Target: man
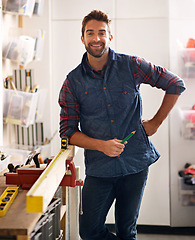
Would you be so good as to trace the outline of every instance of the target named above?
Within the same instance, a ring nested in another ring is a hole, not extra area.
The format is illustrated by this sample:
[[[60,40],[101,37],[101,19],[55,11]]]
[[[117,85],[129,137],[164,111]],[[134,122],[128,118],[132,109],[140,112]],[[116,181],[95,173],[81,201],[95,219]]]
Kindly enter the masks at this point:
[[[148,173],[148,167],[159,158],[159,154],[151,142],[148,137],[154,134],[167,116],[175,104],[179,96],[185,89],[183,81],[178,77],[165,69],[156,66],[138,57],[116,53],[108,47],[113,37],[110,31],[110,21],[105,13],[94,10],[83,19],[81,41],[85,45],[86,51],[80,65],[68,74],[60,92],[59,103],[61,107],[60,132],[60,137],[68,137],[70,144],[76,145],[85,149],[85,155],[86,177],[84,184],[82,197],[83,201],[83,215],[80,215],[80,235],[83,240],[106,240],[111,239],[132,240],[136,240],[136,222],[138,217],[139,209]],[[141,83],[149,84],[153,87],[161,88],[165,91],[165,95],[161,105],[154,117],[146,121],[142,121],[142,109],[140,92],[139,88]],[[105,225],[106,216],[114,200],[116,200],[115,207],[115,216],[116,236],[108,231]],[[133,131],[137,132],[127,141],[123,143],[120,142]],[[81,131],[78,127],[79,122]]]

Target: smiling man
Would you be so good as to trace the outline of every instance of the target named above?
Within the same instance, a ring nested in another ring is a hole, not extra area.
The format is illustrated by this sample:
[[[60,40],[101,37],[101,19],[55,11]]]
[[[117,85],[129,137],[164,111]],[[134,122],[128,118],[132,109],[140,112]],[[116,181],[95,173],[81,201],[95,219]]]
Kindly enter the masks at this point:
[[[110,21],[107,14],[101,11],[94,10],[84,17],[82,24],[82,33],[81,40],[85,46],[86,52],[83,56],[82,62],[72,71],[68,75],[62,86],[59,97],[59,103],[61,108],[60,119],[60,137],[68,137],[70,144],[85,148],[85,170],[86,176],[83,188],[82,196],[83,204],[83,213],[80,217],[80,235],[83,240],[137,240],[136,224],[140,206],[148,174],[148,169],[150,165],[157,161],[160,156],[148,136],[152,135],[156,132],[175,104],[179,96],[185,89],[183,81],[177,76],[164,68],[155,65],[139,57],[117,53],[110,49],[109,45],[113,38],[110,29]],[[154,116],[149,120],[142,120],[142,104],[140,92],[140,84],[147,84],[162,89],[165,93],[162,103]],[[116,235],[109,232],[105,225],[106,217],[111,206],[115,199],[115,217]],[[136,132],[128,141],[121,141],[130,134]],[[80,122],[80,130],[78,126]]]
[[[85,31],[82,36],[81,39],[88,53],[88,58],[89,60],[90,56],[97,58],[99,58],[103,56],[108,57],[109,46],[110,42],[112,39],[113,38],[111,34],[110,35],[110,30],[108,26],[105,22],[93,20],[90,20],[85,27]],[[85,38],[84,36],[85,34]]]

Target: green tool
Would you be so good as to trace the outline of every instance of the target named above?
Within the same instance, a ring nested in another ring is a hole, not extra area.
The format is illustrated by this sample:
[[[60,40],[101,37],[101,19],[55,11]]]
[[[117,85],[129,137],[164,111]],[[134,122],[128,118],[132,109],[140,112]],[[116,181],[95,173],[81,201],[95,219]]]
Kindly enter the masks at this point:
[[[121,141],[122,145],[123,144],[128,140],[134,135],[136,131],[132,131],[128,136]]]

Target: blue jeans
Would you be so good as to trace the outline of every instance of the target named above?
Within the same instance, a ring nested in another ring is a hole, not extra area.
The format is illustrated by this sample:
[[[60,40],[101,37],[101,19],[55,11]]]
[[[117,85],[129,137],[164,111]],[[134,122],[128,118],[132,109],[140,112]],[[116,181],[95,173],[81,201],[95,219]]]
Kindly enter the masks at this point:
[[[85,182],[83,188],[82,196],[83,204],[83,215],[80,215],[79,220],[80,226],[80,235],[83,240],[137,240],[136,234],[137,236],[136,224],[139,212],[141,201],[146,183],[147,178],[148,174],[148,168],[138,173],[120,177],[108,178],[100,178],[96,177],[86,176]],[[116,235],[109,232],[105,225],[106,217],[111,206],[116,198],[115,207],[115,219]]]

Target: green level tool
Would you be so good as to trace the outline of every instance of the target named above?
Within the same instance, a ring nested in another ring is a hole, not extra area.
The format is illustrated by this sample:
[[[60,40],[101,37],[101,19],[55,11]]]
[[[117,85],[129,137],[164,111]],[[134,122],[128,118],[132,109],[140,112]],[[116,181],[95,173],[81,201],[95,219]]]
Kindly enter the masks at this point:
[[[123,144],[127,141],[134,135],[136,131],[131,132],[126,138],[125,138],[120,142]]]
[[[3,217],[5,215],[16,196],[17,196],[19,187],[7,187],[6,189],[0,197],[0,217]]]

